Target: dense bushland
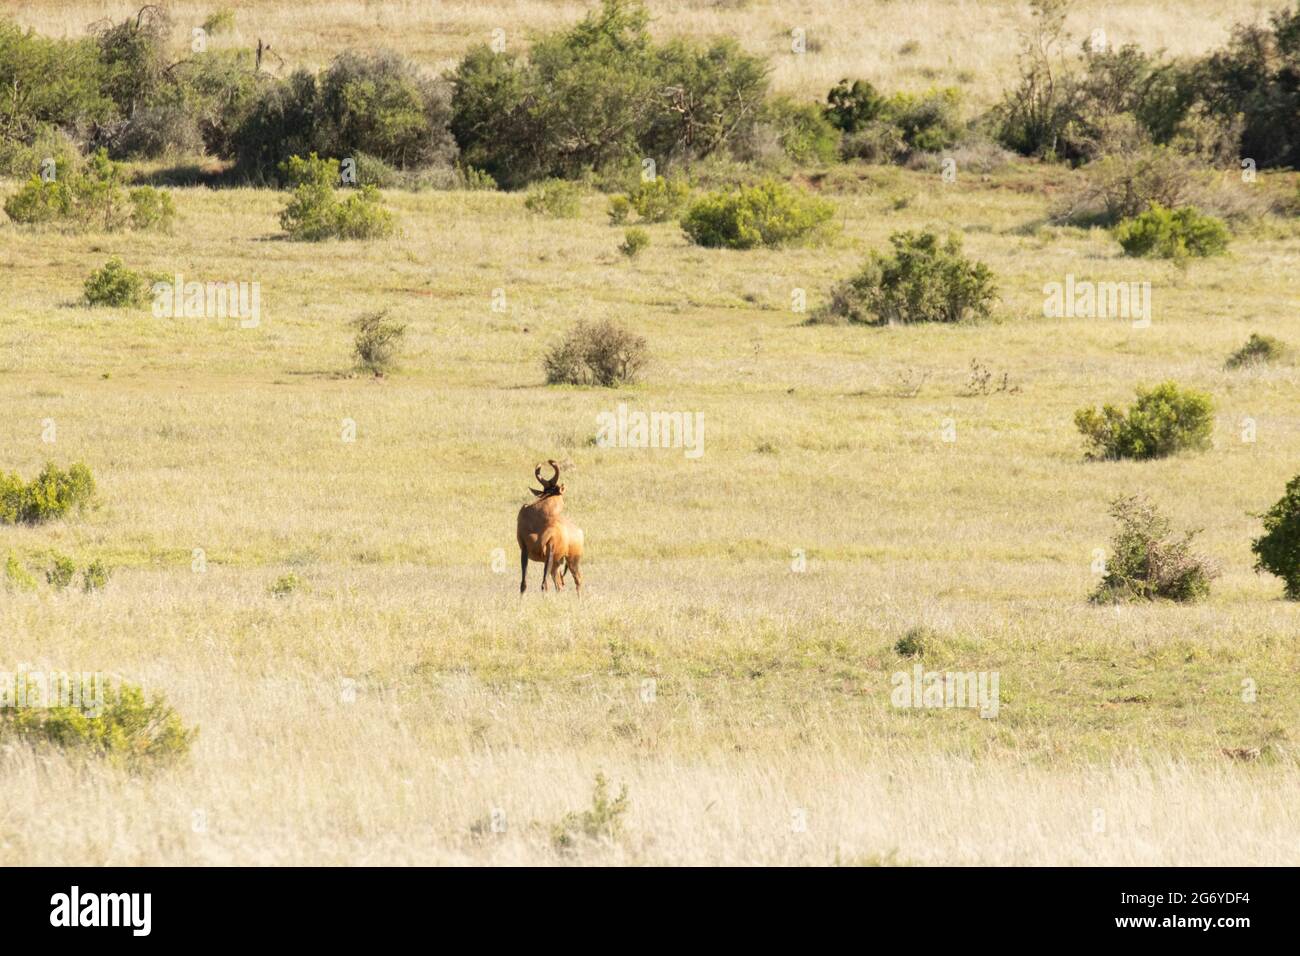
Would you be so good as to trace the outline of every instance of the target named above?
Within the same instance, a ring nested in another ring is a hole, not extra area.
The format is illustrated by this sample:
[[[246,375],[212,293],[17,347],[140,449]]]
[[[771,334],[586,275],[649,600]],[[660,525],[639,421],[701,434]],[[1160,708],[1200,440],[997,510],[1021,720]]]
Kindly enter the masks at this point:
[[[720,40],[706,46],[678,40],[656,45],[648,34],[649,15],[642,5],[626,0],[607,0],[570,30],[540,36],[525,57],[480,46],[470,51],[452,74],[452,130],[465,162],[490,174],[499,184],[512,188],[545,178],[575,178],[587,172],[636,167],[644,157],[653,158],[662,169],[680,160],[703,157],[745,136],[760,116],[767,91],[766,65],[759,58],[743,53],[733,40]]]

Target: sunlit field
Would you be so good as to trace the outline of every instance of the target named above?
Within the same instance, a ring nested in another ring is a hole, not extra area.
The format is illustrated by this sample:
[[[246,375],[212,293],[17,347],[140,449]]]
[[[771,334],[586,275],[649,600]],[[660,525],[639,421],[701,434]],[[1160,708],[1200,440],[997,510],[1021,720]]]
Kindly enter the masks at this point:
[[[621,256],[603,195],[590,190],[572,221],[532,215],[519,192],[386,191],[400,234],[384,241],[287,242],[277,220],[286,194],[270,189],[170,187],[178,213],[172,233],[77,233],[0,223],[0,470],[33,476],[46,461],[87,463],[98,482],[97,504],[84,515],[35,526],[0,525],[0,551],[37,570],[56,551],[113,569],[102,591],[0,588],[0,669],[112,673],[160,693],[199,734],[188,761],[146,775],[19,743],[0,744],[0,864],[1295,864],[1300,861],[1300,604],[1284,601],[1278,579],[1252,571],[1251,540],[1300,461],[1300,376],[1293,362],[1228,372],[1224,360],[1255,331],[1300,345],[1300,224],[1273,215],[1236,233],[1228,256],[1184,265],[1123,257],[1110,232],[1049,224],[1048,208],[1079,172],[1021,159],[993,173],[956,175],[854,163],[795,174],[797,183],[834,203],[838,234],[826,245],[739,252],[690,246],[676,222],[647,226],[652,245],[636,260]],[[655,34],[730,35],[773,58],[773,87],[815,99],[844,75],[865,75],[903,89],[955,83],[986,106],[1009,83],[1027,10],[1014,3],[756,3],[651,3]],[[268,41],[287,64],[322,65],[342,46],[392,46],[439,71],[500,25],[512,38],[577,21],[583,4],[236,3],[236,43]],[[955,231],[998,280],[993,318],[957,326],[806,326],[807,313],[900,229]],[[1148,495],[1222,570],[1206,600],[1193,604],[1092,605],[1097,550],[1109,548],[1113,497]],[[1073,413],[1172,378],[1215,397],[1213,448],[1156,461],[1087,462]],[[261,283],[259,325],[81,305],[85,277],[113,254],[143,272]],[[537,563],[521,597],[514,519],[542,460],[562,466],[567,514],[585,529],[584,590],[540,593]],[[639,384],[618,389],[546,386],[541,357],[578,320],[608,317],[646,337],[652,359]],[[1179,53],[1209,49],[1250,9],[1154,2],[1080,5],[1071,25]],[[1151,283],[1151,320],[1044,317],[1044,285],[1067,278]],[[599,446],[597,418],[620,409],[702,415],[700,450]],[[895,674],[923,671],[997,673],[998,709],[897,706]],[[410,327],[394,372],[380,379],[352,371],[353,320],[381,308]],[[48,34],[75,33],[128,3],[0,3],[0,11]],[[564,840],[566,814],[590,810],[598,773],[627,801],[614,837]],[[1296,192],[1296,174],[1269,171],[1239,188]],[[796,26],[821,43],[801,57],[781,56]],[[972,362],[1008,387],[984,395],[972,385]],[[202,20],[207,4],[175,3],[172,18]],[[915,628],[926,635],[920,655],[895,646]]]

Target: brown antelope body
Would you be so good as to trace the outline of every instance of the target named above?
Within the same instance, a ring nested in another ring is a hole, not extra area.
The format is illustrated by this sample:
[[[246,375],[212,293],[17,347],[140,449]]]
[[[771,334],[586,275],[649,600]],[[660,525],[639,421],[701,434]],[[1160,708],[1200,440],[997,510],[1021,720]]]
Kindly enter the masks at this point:
[[[542,486],[541,490],[529,488],[538,499],[520,508],[517,521],[517,538],[520,549],[521,575],[520,594],[525,592],[529,560],[540,562],[543,566],[541,590],[546,591],[548,576],[558,590],[563,590],[564,571],[572,572],[575,589],[580,593],[582,582],[580,566],[584,540],[583,531],[562,514],[564,485],[559,484],[559,469],[554,461],[547,461],[554,473],[550,479],[542,478],[539,464],[535,469],[535,477]]]

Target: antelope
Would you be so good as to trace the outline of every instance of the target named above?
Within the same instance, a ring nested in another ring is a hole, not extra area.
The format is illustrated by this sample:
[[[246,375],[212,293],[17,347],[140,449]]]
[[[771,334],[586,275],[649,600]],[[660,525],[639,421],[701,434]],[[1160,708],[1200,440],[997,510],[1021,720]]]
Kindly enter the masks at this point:
[[[564,571],[572,573],[576,591],[580,595],[582,580],[580,565],[584,540],[583,531],[562,514],[565,485],[559,483],[560,469],[552,459],[546,462],[554,470],[551,479],[543,478],[540,473],[541,465],[535,467],[535,477],[542,487],[528,490],[538,499],[525,505],[519,511],[517,522],[517,538],[520,549],[521,577],[520,594],[525,592],[529,559],[544,563],[541,590],[546,592],[548,575],[558,591],[564,589]]]

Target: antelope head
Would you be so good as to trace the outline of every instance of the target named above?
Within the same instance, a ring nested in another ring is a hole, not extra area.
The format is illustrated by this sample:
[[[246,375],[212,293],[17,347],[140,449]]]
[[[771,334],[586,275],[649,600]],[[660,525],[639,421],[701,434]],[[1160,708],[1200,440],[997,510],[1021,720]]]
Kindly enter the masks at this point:
[[[560,471],[554,460],[548,460],[547,464],[553,469],[553,475],[548,479],[543,477],[540,472],[542,466],[538,464],[535,468],[535,478],[543,488],[539,489],[528,488],[537,498],[545,498],[553,496],[559,496],[563,494],[565,486],[558,483]]]

